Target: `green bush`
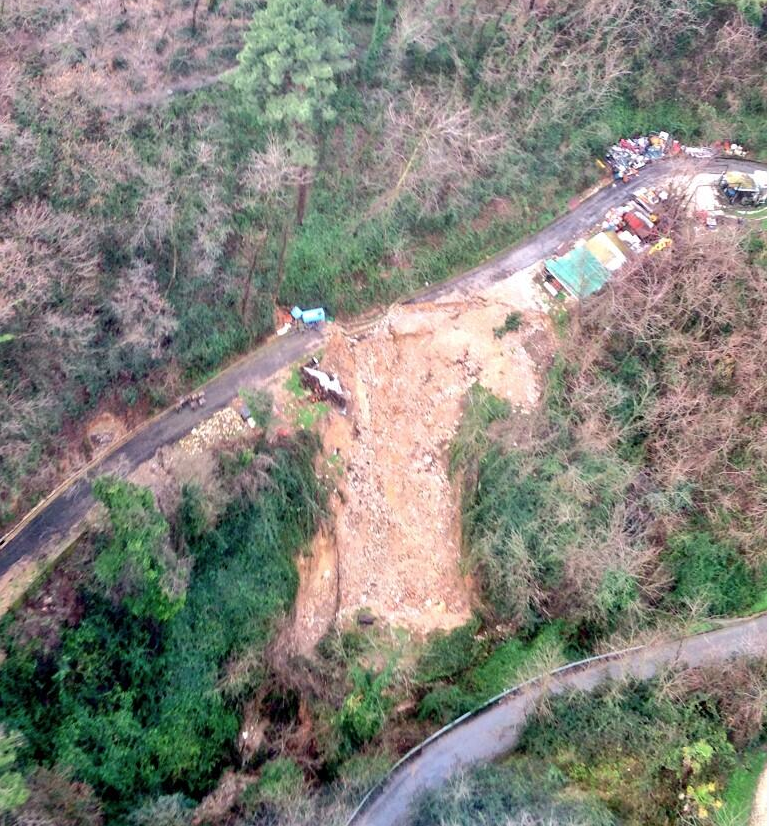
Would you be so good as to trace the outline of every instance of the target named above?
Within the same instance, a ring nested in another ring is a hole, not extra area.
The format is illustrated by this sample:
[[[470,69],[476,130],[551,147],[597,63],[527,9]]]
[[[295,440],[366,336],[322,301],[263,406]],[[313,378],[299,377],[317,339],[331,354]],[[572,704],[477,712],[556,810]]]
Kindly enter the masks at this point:
[[[476,617],[465,624],[447,633],[439,631],[432,634],[416,666],[415,680],[420,683],[431,683],[441,680],[451,680],[476,664],[482,655],[485,647],[484,642],[477,638],[482,622]]]
[[[507,640],[495,648],[485,661],[470,671],[462,683],[470,688],[480,703],[512,687],[542,670],[550,670],[565,661],[562,638],[563,622],[554,622],[545,627],[532,641],[525,642],[518,638]]]
[[[597,795],[592,797],[574,794],[563,777],[556,771],[545,771],[543,766],[536,761],[517,759],[498,765],[483,766],[455,776],[439,789],[425,794],[415,805],[409,821],[410,826],[433,826],[438,823],[450,823],[454,826],[493,826],[504,823],[523,823],[539,826],[554,823],[573,823],[582,826],[615,826],[618,822]]]
[[[193,491],[182,495],[182,514],[175,519],[195,560],[185,600],[171,615],[155,610],[133,612],[135,601],[106,599],[98,579],[86,580],[79,590],[86,616],[77,624],[62,629],[60,646],[47,654],[35,640],[23,642],[15,636],[13,622],[7,624],[2,641],[7,656],[0,667],[1,721],[23,732],[27,740],[24,758],[73,768],[75,778],[93,785],[110,817],[121,817],[145,798],[173,791],[196,797],[208,792],[231,759],[231,746],[239,729],[239,700],[244,691],[255,691],[264,673],[263,653],[272,636],[276,620],[290,608],[298,582],[293,556],[312,536],[324,499],[313,470],[317,441],[309,437],[269,446],[247,456],[231,474],[250,473],[258,463],[269,481],[251,497],[240,497],[227,508],[211,530],[203,525]],[[143,563],[148,548],[167,536],[167,525],[154,508],[150,492],[106,478],[97,482],[97,491],[112,510],[113,534],[98,541],[110,562],[100,574],[113,583],[115,570],[124,579],[125,559],[130,560],[128,582],[142,581],[156,569]],[[176,805],[166,800],[161,807],[179,815]]]
[[[392,675],[389,667],[377,675],[371,670],[354,666],[349,674],[353,684],[353,690],[347,697],[338,716],[337,724],[349,750],[355,750],[376,736],[384,724],[388,703],[383,693],[390,683]]]
[[[579,692],[569,697],[559,696],[551,699],[548,711],[530,717],[519,741],[517,751],[527,756],[550,761],[579,789],[600,796],[621,821],[652,826],[660,823],[675,822],[682,809],[688,788],[714,782],[716,790],[734,766],[734,750],[727,737],[727,730],[713,701],[699,693],[675,701],[659,691],[657,682],[634,682],[620,686],[606,683],[592,693]]]
[[[167,621],[181,609],[184,603],[187,580],[187,574],[183,562],[176,559],[168,547],[168,524],[156,508],[151,491],[110,477],[102,477],[93,482],[94,497],[108,508],[113,534],[98,554],[94,563],[94,573],[99,582],[117,593],[126,605],[136,616]]]
[[[418,709],[418,718],[422,720],[430,720],[439,725],[445,725],[479,706],[478,698],[457,685],[440,685],[431,690],[421,699]]]
[[[504,324],[499,327],[494,328],[494,334],[495,338],[502,338],[509,332],[515,332],[519,330],[522,322],[522,314],[518,311],[507,314]]]
[[[762,589],[755,577],[733,548],[716,540],[706,531],[677,534],[670,538],[665,559],[674,577],[674,585],[669,597],[672,608],[686,610],[688,606],[699,605],[706,614],[715,616],[739,614],[749,609],[758,597]]]

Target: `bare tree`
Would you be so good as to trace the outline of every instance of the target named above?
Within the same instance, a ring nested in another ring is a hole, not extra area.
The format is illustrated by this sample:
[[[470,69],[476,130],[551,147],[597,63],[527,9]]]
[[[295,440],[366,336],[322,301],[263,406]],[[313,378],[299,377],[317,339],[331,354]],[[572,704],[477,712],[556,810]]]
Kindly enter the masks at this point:
[[[480,117],[454,92],[435,90],[429,91],[412,87],[400,102],[391,99],[387,107],[387,120],[381,161],[385,166],[393,184],[375,201],[370,214],[387,209],[406,193],[414,195],[424,212],[436,211],[449,197],[456,197],[474,176],[482,174],[502,145],[503,137],[500,133],[487,131]]]
[[[158,359],[177,326],[177,322],[171,307],[160,293],[152,265],[141,261],[135,261],[130,269],[126,271],[116,292],[112,303],[120,324],[120,345],[146,351],[152,358]]]

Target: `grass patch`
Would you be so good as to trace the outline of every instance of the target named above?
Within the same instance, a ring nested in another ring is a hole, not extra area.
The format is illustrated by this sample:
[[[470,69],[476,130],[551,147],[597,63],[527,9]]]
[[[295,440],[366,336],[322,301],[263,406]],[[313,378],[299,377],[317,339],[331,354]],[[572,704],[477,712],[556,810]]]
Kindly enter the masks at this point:
[[[293,411],[292,420],[293,424],[297,429],[305,431],[311,430],[317,423],[330,412],[331,408],[330,404],[320,401],[295,407]]]
[[[303,385],[301,381],[300,366],[294,366],[292,369],[288,378],[284,385],[285,389],[298,399],[306,398],[309,394],[309,392]]]
[[[749,826],[751,813],[754,805],[759,779],[766,766],[767,757],[765,747],[748,752],[741,756],[736,767],[730,776],[722,795],[723,807],[714,815],[714,821],[717,826]]]

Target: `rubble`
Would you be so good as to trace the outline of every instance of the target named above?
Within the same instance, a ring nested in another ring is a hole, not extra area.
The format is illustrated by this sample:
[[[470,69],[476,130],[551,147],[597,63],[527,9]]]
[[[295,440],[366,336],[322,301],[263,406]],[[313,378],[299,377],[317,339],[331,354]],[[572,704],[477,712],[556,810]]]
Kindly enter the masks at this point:
[[[681,151],[681,146],[678,141],[672,140],[668,131],[651,132],[648,136],[639,136],[632,138],[623,138],[616,144],[612,145],[606,153],[605,157],[616,179],[620,179],[626,182],[636,175],[638,171],[650,162],[663,158],[667,154],[676,154]]]
[[[226,441],[235,437],[244,431],[245,425],[238,413],[229,406],[211,416],[192,429],[189,434],[179,441],[179,446],[190,455],[198,455],[206,451],[211,447]]]
[[[199,407],[203,407],[206,404],[205,391],[201,391],[192,393],[179,398],[175,406],[175,412],[180,413],[186,405],[189,405],[190,409],[194,410]]]
[[[300,378],[303,386],[310,390],[316,400],[327,400],[333,402],[339,409],[342,414],[346,414],[348,395],[342,387],[338,377],[334,374],[329,374],[319,369],[318,359],[314,358],[301,368]]]
[[[356,621],[366,613],[384,622],[424,632],[437,628],[452,628],[466,621],[472,609],[472,594],[460,568],[461,530],[457,484],[448,474],[448,452],[459,423],[465,393],[477,382],[522,410],[529,410],[540,396],[540,368],[546,370],[553,344],[548,311],[534,283],[536,267],[499,282],[472,298],[457,292],[438,301],[395,307],[365,331],[347,336],[336,330],[328,339],[321,370],[331,377],[333,368],[349,386],[348,417],[328,416],[321,424],[325,453],[340,458],[333,538],[339,569],[324,588],[321,574],[328,563],[323,557],[304,579],[314,583],[318,601],[325,604],[333,585],[338,582],[338,601],[332,611],[344,620]],[[298,639],[319,632],[317,606],[299,605],[298,614],[306,619],[294,635]],[[514,309],[525,317],[521,329],[499,340],[491,332]]]

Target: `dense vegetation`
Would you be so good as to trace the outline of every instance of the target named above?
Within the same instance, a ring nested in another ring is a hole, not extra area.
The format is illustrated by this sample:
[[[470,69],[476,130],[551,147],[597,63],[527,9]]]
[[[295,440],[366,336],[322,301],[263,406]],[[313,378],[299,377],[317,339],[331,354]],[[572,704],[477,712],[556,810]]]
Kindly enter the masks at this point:
[[[555,618],[563,619],[567,643],[583,651],[610,633],[630,634],[671,613],[685,618],[746,613],[760,608],[765,587],[765,325],[765,257],[762,239],[747,235],[700,236],[682,221],[673,232],[674,250],[670,255],[645,257],[616,276],[604,292],[581,303],[548,377],[545,402],[535,417],[517,416],[478,387],[472,395],[454,453],[455,466],[465,468],[464,521],[468,561],[479,575],[491,614],[530,635]]]
[[[762,153],[765,131],[763,11],[760,2],[700,0],[632,0],[518,3],[345,0],[332,5],[310,0],[165,4],[157,14],[114,0],[94,9],[65,0],[41,4],[12,0],[0,7],[0,206],[0,522],[25,509],[91,447],[80,443],[82,414],[103,402],[122,415],[170,402],[180,385],[198,380],[272,330],[274,302],[323,303],[331,313],[347,313],[444,276],[542,225],[597,174],[591,159],[620,134],[636,129],[667,128],[688,142],[728,136]],[[241,52],[237,72],[212,87],[209,80]],[[169,100],[166,89],[177,82],[205,88]]]
[[[345,315],[451,273],[546,222],[597,174],[590,159],[621,133],[665,127],[687,142],[729,136],[761,154],[765,142],[764,9],[746,0],[539,0],[525,3],[283,0],[167,4],[165,32],[127,4],[100,3],[97,19],[69,0],[0,6],[0,523],[47,490],[79,449],[76,421],[100,404],[146,412],[272,331],[275,303],[322,304]],[[763,241],[743,234],[692,235],[676,224],[673,251],[645,258],[579,307],[548,379],[545,405],[526,420],[479,387],[472,392],[450,462],[462,479],[466,562],[478,578],[483,604],[470,624],[418,646],[394,629],[330,631],[312,661],[288,662],[270,642],[297,589],[294,558],[316,529],[325,500],[314,471],[315,441],[282,439],[224,455],[205,486],[184,485],[161,504],[147,491],[109,477],[93,487],[107,516],[74,558],[1,625],[0,814],[13,808],[18,826],[189,826],[197,803],[216,788],[195,819],[239,825],[332,823],[394,759],[432,729],[526,677],[664,621],[749,612],[758,607],[764,586],[765,256]],[[423,805],[417,822],[435,822],[437,810],[460,823],[514,814],[586,823],[669,822],[688,804],[713,808],[740,750],[753,747],[763,719],[752,702],[754,669],[730,671],[732,698],[713,673],[555,702],[552,716],[534,719],[511,763],[485,769]],[[200,90],[167,100],[165,86],[181,79]],[[517,329],[522,320],[511,313],[496,335]],[[235,70],[212,86],[206,76],[234,66]]]
[[[412,826],[440,823],[446,826],[488,826],[503,823],[537,826],[554,822],[584,826],[690,824],[718,822],[725,809],[724,791],[742,753],[761,755],[751,749],[765,741],[765,666],[739,659],[730,666],[728,678],[721,669],[695,669],[666,675],[648,683],[606,684],[591,694],[581,693],[556,697],[530,719],[513,754],[500,764],[484,767],[453,779],[445,788],[427,795],[415,806]],[[741,714],[735,715],[735,691],[742,693]],[[737,807],[727,816],[737,818]]]
[[[292,606],[297,580],[293,557],[314,532],[323,501],[314,473],[315,442],[308,437],[223,457],[219,480],[225,489],[243,491],[214,512],[196,487],[184,487],[172,525],[157,511],[150,491],[111,479],[98,480],[96,494],[106,506],[111,526],[94,537],[90,555],[44,586],[49,603],[57,604],[57,614],[47,619],[35,598],[4,626],[0,686],[2,726],[19,739],[15,754],[33,778],[23,817],[56,819],[56,794],[73,806],[84,789],[94,816],[74,823],[98,823],[100,807],[115,824],[146,798],[164,794],[200,797],[216,782],[224,767],[232,763],[244,706],[266,678],[265,652],[277,620]]]

